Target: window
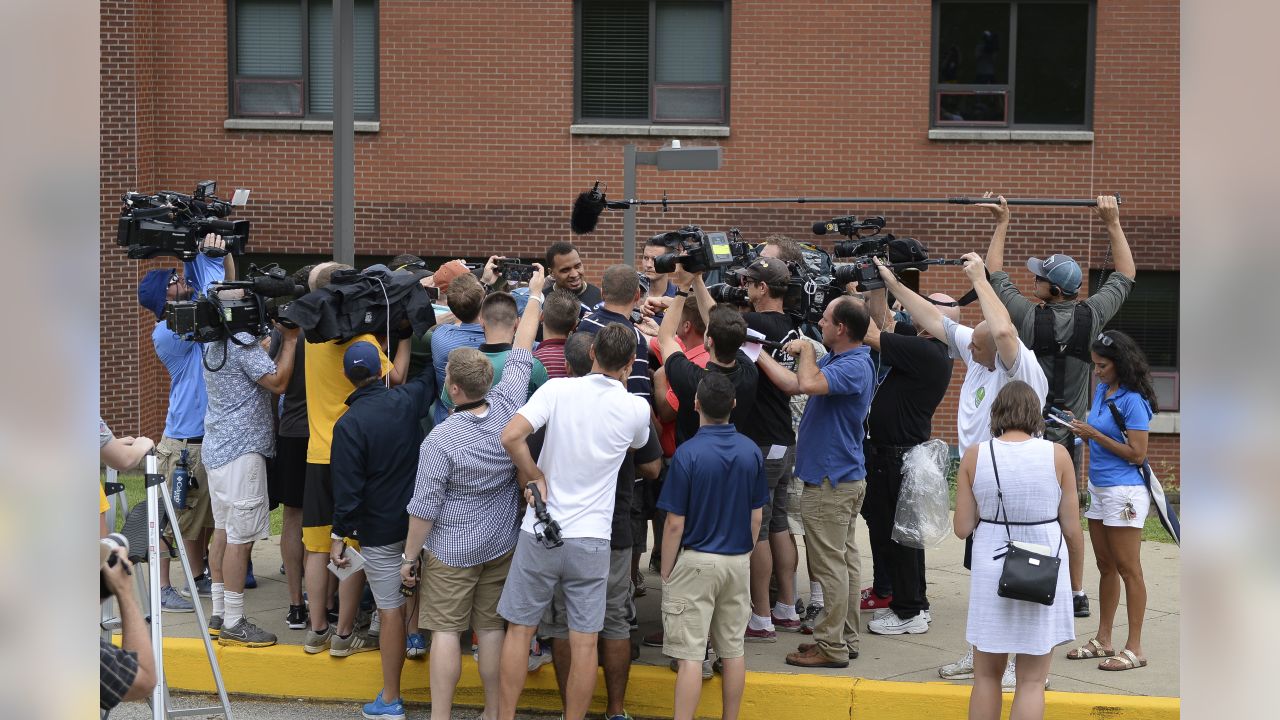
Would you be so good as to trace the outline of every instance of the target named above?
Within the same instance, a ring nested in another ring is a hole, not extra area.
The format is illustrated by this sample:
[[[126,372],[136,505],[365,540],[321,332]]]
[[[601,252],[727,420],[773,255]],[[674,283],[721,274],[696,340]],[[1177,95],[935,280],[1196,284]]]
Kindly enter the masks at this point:
[[[230,105],[232,117],[331,118],[333,113],[332,0],[229,0],[231,11],[229,25]],[[356,120],[377,120],[378,100],[378,16],[376,0],[354,0],[354,102]]]
[[[577,36],[577,118],[586,123],[690,123],[721,124],[727,122],[729,45],[729,3],[721,0],[579,0]]]
[[[931,119],[932,126],[979,126],[1044,129],[1088,129],[1091,125],[1094,40],[1094,2],[1083,0],[1061,2],[1018,0],[1011,2],[973,2],[958,0],[939,0],[934,2]]]
[[[1147,271],[1140,271],[1133,290],[1119,311],[1106,326],[1106,330],[1117,330],[1131,336],[1146,355],[1152,370],[1154,384],[1161,410],[1177,411],[1179,403],[1179,271]],[[1101,286],[1101,271],[1090,271],[1090,292]]]

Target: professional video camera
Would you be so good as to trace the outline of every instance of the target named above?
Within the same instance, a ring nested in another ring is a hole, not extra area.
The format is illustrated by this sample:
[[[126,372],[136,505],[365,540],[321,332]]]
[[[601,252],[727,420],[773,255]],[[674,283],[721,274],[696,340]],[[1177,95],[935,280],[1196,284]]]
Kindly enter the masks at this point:
[[[246,280],[217,282],[210,285],[205,295],[190,301],[174,301],[167,303],[165,315],[167,328],[181,337],[201,343],[229,340],[239,345],[245,344],[235,338],[235,334],[245,332],[256,337],[267,335],[276,320],[289,327],[288,321],[280,318],[280,312],[289,304],[280,302],[280,298],[298,297],[307,293],[307,288],[293,283],[282,268],[272,264],[263,269],[251,264]],[[219,292],[238,289],[243,291],[242,297],[231,299],[220,298]]]
[[[209,233],[221,234],[226,244],[226,251],[236,255],[244,254],[251,226],[249,220],[229,221],[221,219],[230,215],[234,206],[243,206],[247,201],[249,190],[238,189],[230,203],[219,199],[215,195],[216,181],[209,180],[198,183],[192,196],[172,191],[162,191],[154,195],[129,192],[122,197],[124,207],[118,223],[117,244],[128,248],[128,258],[144,259],[162,255],[175,257],[185,262],[193,261],[200,250],[200,241]]]
[[[654,268],[657,273],[666,274],[674,271],[677,264],[690,273],[706,272],[715,269],[724,269],[736,264],[741,265],[750,264],[748,258],[754,259],[754,251],[741,238],[737,227],[725,232],[703,232],[700,227],[689,225],[676,230],[655,235],[652,239],[661,241],[673,251],[654,258]]]

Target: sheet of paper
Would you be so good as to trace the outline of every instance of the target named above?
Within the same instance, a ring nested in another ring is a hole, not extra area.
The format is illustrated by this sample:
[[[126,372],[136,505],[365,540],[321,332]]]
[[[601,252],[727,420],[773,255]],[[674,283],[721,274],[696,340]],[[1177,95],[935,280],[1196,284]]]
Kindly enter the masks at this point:
[[[778,460],[784,457],[787,447],[782,445],[771,445],[768,453],[766,457],[767,460]]]
[[[1052,550],[1047,546],[1034,543],[1018,541],[1014,541],[1013,544],[1023,550],[1043,555],[1052,555]]]
[[[344,568],[339,568],[330,561],[327,567],[339,580],[343,580],[364,566],[365,560],[361,554],[352,547],[345,547],[344,557],[350,560],[349,564]]]
[[[765,335],[757,330],[749,328],[747,332],[747,339],[741,347],[742,352],[747,355],[752,362],[756,362],[763,347],[757,341],[765,339]]]

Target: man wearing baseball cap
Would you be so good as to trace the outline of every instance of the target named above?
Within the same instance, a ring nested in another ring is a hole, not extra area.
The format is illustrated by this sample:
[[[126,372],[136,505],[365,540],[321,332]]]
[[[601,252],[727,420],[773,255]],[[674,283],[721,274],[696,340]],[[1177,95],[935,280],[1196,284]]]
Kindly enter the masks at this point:
[[[1083,281],[1082,269],[1074,259],[1064,254],[1054,254],[1044,258],[1029,258],[1025,265],[1034,278],[1034,303],[1023,296],[1003,268],[1004,242],[1010,218],[1009,207],[1002,196],[994,198],[997,202],[980,204],[992,212],[996,225],[986,258],[992,286],[1007,309],[1022,341],[1034,351],[1049,382],[1048,405],[1069,411],[1078,418],[1087,413],[1092,365],[1089,345],[1118,311],[1134,286],[1137,268],[1119,219],[1117,199],[1113,196],[1099,196],[1094,211],[1107,230],[1115,269],[1087,299],[1079,299]],[[1082,589],[1083,554],[1072,551],[1070,566],[1076,617],[1089,616],[1088,600]],[[1072,455],[1078,479],[1080,475],[1081,451],[1069,429],[1055,423],[1047,423],[1045,438],[1064,445]]]

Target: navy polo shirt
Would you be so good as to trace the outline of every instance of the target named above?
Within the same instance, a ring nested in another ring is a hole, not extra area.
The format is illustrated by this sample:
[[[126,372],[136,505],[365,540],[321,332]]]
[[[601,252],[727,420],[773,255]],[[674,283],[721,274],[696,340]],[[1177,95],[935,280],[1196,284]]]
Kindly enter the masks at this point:
[[[726,555],[741,555],[753,551],[757,536],[751,532],[752,511],[765,505],[770,499],[763,457],[758,447],[729,424],[702,426],[695,435],[677,448],[672,458],[658,504],[659,509],[686,517],[681,546],[702,552]]]
[[[830,386],[827,395],[810,395],[797,432],[796,459],[794,474],[807,484],[820,485],[824,477],[834,482],[851,482],[865,479],[866,475],[863,450],[864,426],[875,387],[875,374],[868,347],[863,345],[839,354],[828,354],[816,363]]]

